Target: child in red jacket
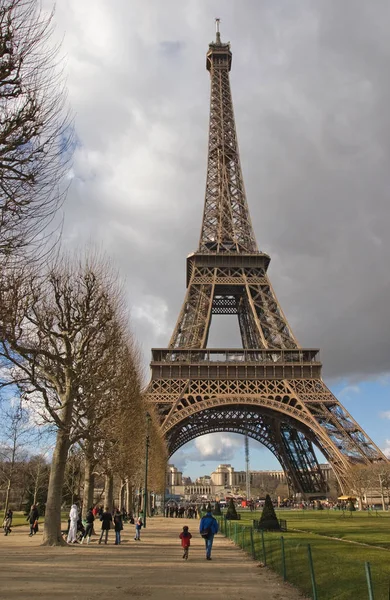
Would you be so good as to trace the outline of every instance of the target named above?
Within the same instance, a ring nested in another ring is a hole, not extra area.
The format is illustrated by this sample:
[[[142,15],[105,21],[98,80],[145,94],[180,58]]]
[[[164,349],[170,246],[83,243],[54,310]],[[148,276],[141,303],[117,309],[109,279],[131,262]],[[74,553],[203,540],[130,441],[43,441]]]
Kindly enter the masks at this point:
[[[182,532],[179,536],[181,540],[181,545],[183,549],[183,559],[187,560],[188,558],[188,554],[189,550],[190,542],[192,535],[189,531],[189,530],[188,526],[184,526]]]

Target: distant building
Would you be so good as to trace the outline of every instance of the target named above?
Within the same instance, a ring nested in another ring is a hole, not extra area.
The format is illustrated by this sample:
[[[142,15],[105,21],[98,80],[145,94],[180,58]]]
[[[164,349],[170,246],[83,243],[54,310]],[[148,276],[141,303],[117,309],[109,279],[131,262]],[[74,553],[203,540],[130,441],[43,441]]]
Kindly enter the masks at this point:
[[[168,464],[166,474],[166,484],[168,488],[170,488],[183,485],[183,477],[182,472],[178,471],[178,470],[174,465],[170,464]]]
[[[213,499],[217,496],[223,496],[229,493],[236,493],[240,490],[244,490],[246,482],[246,471],[235,471],[234,467],[230,464],[220,464],[211,475],[204,475],[196,479],[194,484],[189,477],[183,477],[182,473],[174,465],[170,464],[167,469],[167,495],[173,495],[171,494],[179,495],[188,500],[192,500],[204,498]],[[255,470],[250,472],[251,485],[254,487],[260,487],[268,477],[277,480],[278,484],[287,484],[287,479],[283,470]],[[326,481],[329,483],[333,482],[335,478],[332,468],[329,464],[321,464],[320,467]]]

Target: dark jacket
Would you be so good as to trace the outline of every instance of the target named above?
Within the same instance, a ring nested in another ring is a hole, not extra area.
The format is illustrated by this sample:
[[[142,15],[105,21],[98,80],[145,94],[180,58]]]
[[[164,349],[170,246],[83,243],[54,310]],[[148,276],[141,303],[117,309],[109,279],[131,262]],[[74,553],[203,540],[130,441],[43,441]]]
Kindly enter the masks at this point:
[[[27,518],[27,522],[28,520],[30,524],[33,524],[39,517],[39,513],[37,508],[33,508],[35,509],[31,509],[29,516]]]
[[[114,523],[115,531],[119,531],[123,530],[123,524],[122,515],[120,512],[114,514]]]
[[[199,530],[201,534],[205,531],[207,530],[213,535],[217,533],[218,533],[219,526],[217,521],[212,515],[209,511],[201,520]]]
[[[100,519],[102,522],[101,530],[109,530],[111,527],[112,520],[112,516],[110,512],[103,512],[103,513],[100,518]]]
[[[88,524],[92,524],[94,522],[95,518],[91,510],[87,512],[86,517],[86,521]]]

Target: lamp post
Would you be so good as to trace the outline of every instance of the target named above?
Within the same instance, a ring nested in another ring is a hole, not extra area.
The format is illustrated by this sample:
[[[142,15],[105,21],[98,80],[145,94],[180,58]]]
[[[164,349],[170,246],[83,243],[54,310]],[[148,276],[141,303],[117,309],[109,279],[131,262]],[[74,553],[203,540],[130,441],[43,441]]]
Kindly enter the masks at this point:
[[[147,487],[148,473],[148,465],[149,443],[149,427],[151,419],[149,412],[146,412],[146,434],[145,457],[145,469],[144,492],[144,520],[143,525],[145,529],[146,527],[148,507],[148,491]]]

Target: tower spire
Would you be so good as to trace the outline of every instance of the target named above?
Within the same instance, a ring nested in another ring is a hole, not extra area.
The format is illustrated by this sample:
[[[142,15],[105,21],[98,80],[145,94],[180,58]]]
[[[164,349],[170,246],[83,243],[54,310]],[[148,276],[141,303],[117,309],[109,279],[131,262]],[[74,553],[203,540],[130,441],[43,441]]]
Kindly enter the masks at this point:
[[[215,18],[216,28],[216,44],[219,45],[221,44],[220,29],[219,30],[220,22],[220,18]]]
[[[249,253],[258,252],[256,241],[249,214],[240,162],[229,76],[232,59],[230,44],[221,42],[219,27],[220,19],[216,18],[216,42],[212,42],[207,53],[206,67],[210,74],[211,86],[208,155],[206,187],[204,211],[198,252],[237,253]]]

